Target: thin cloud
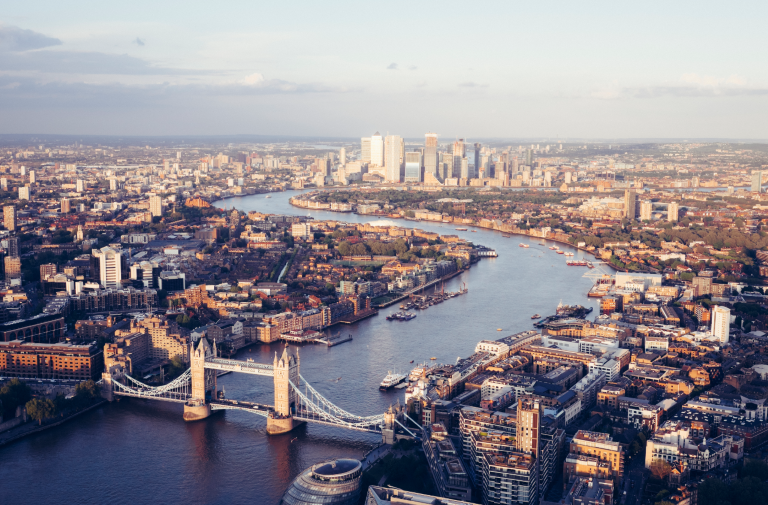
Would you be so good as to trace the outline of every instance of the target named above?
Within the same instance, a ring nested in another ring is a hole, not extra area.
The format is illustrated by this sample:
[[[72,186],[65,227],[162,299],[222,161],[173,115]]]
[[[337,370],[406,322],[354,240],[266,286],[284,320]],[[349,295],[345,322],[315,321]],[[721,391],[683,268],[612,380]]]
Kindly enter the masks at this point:
[[[30,30],[8,25],[0,25],[0,51],[22,52],[54,46],[62,44],[61,40],[44,35]]]
[[[145,46],[145,42],[141,39],[138,37],[131,43],[133,43],[141,47]]]
[[[398,70],[398,64],[396,63],[391,63],[390,65],[386,67],[389,70]]]
[[[665,97],[686,98],[711,97],[756,96],[768,95],[768,87],[751,85],[737,75],[726,78],[716,78],[709,76],[701,76],[697,74],[685,74],[675,82],[648,85],[644,86],[621,86],[616,81],[602,88],[594,90],[588,95],[593,98],[608,100],[615,100],[636,98],[641,99],[648,99]]]

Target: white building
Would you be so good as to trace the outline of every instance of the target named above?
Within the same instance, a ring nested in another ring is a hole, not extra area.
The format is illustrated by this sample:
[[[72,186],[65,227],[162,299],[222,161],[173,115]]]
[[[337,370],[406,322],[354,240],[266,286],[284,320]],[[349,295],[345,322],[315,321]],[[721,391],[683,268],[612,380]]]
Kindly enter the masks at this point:
[[[717,306],[713,308],[711,316],[711,334],[715,337],[722,343],[729,343],[730,319],[730,309],[723,306]]]
[[[78,179],[77,181],[76,179],[76,192],[81,193],[85,192],[84,191],[84,184],[83,180]]]
[[[614,380],[616,378],[620,376],[620,362],[616,360],[604,357],[602,357],[588,364],[589,373],[596,373],[601,372],[605,374],[608,381]]]
[[[100,256],[100,282],[103,287],[121,287],[121,254],[117,251],[109,247],[105,247],[100,250],[94,250],[94,255]]]
[[[384,167],[384,140],[380,133],[376,132],[370,139],[370,163],[375,166]],[[365,159],[362,161],[366,161]]]
[[[291,235],[295,238],[307,239],[312,237],[312,229],[310,223],[306,222],[304,223],[293,223],[291,226]]]
[[[667,421],[657,430],[652,438],[647,442],[645,464],[646,468],[650,468],[654,461],[661,460],[673,464],[679,461],[684,461],[692,471],[709,471],[718,467],[725,467],[731,459],[737,460],[743,458],[744,439],[737,436],[721,435],[711,439],[698,440],[691,437],[689,425],[682,421]]]
[[[386,137],[385,146],[385,158],[386,180],[388,182],[401,182],[401,161],[402,147],[403,143],[401,137],[396,135],[390,135]]]
[[[503,342],[486,340],[482,340],[476,345],[475,352],[488,352],[496,356],[500,356],[505,355],[509,352],[509,346]]]
[[[30,198],[30,192],[29,187],[25,186],[20,186],[18,190],[19,198],[19,200],[29,200]]]

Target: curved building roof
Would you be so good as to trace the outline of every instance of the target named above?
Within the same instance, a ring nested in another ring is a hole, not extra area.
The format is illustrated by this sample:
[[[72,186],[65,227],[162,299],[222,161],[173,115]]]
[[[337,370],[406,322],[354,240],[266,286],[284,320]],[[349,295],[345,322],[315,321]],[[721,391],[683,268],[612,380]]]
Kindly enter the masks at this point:
[[[289,486],[281,500],[281,505],[307,505],[311,504],[344,505],[357,505],[359,498],[361,487],[362,465],[360,461],[352,459],[336,459],[317,464],[302,472]]]

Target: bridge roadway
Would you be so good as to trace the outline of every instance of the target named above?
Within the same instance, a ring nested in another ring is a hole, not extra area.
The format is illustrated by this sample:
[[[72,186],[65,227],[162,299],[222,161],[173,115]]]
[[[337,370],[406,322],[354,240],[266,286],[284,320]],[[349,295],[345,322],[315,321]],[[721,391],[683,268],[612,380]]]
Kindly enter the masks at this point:
[[[234,400],[221,399],[209,401],[212,410],[241,410],[267,417],[270,412],[274,412],[274,407],[270,405]]]
[[[274,376],[274,372],[273,365],[264,364],[247,361],[236,360],[214,357],[205,358],[204,368],[211,369],[243,373],[266,376]]]

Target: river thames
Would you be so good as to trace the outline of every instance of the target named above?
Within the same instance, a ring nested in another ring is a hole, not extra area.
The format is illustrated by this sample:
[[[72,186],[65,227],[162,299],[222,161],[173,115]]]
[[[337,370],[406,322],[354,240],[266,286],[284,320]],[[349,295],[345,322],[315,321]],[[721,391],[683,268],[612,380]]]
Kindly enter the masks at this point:
[[[124,399],[95,409],[63,425],[0,448],[0,479],[3,503],[175,504],[276,503],[293,478],[308,466],[332,457],[359,457],[379,443],[379,436],[320,425],[305,425],[286,435],[266,436],[264,417],[231,410],[191,424],[182,420],[182,405],[155,401]],[[423,311],[410,322],[388,322],[385,316],[400,309],[395,305],[380,311],[379,315],[350,326],[342,325],[331,330],[352,334],[354,340],[332,348],[310,344],[300,347],[301,375],[330,400],[349,412],[364,415],[380,414],[392,403],[404,399],[404,389],[381,393],[377,387],[389,370],[407,373],[414,366],[435,356],[437,363],[455,363],[457,357],[470,356],[479,340],[498,338],[532,328],[531,314],[552,315],[558,302],[597,307],[597,302],[585,296],[592,283],[582,276],[588,269],[566,266],[564,257],[539,244],[543,240],[520,237],[503,238],[500,232],[485,230],[458,232],[454,225],[396,220],[398,225],[460,236],[497,250],[498,258],[483,259],[466,272],[446,282],[445,290],[456,291],[463,281],[470,292]],[[227,199],[214,205],[246,211],[301,215],[351,222],[369,222],[376,218],[320,211],[309,211],[292,207],[287,200],[299,192],[286,192]],[[271,378],[230,374],[219,379],[219,387],[225,389],[227,398],[273,404]],[[277,343],[243,349],[237,357],[270,364],[276,352],[281,352],[283,344]],[[574,248],[575,260],[585,255]],[[529,244],[531,248],[518,248],[520,241]]]

